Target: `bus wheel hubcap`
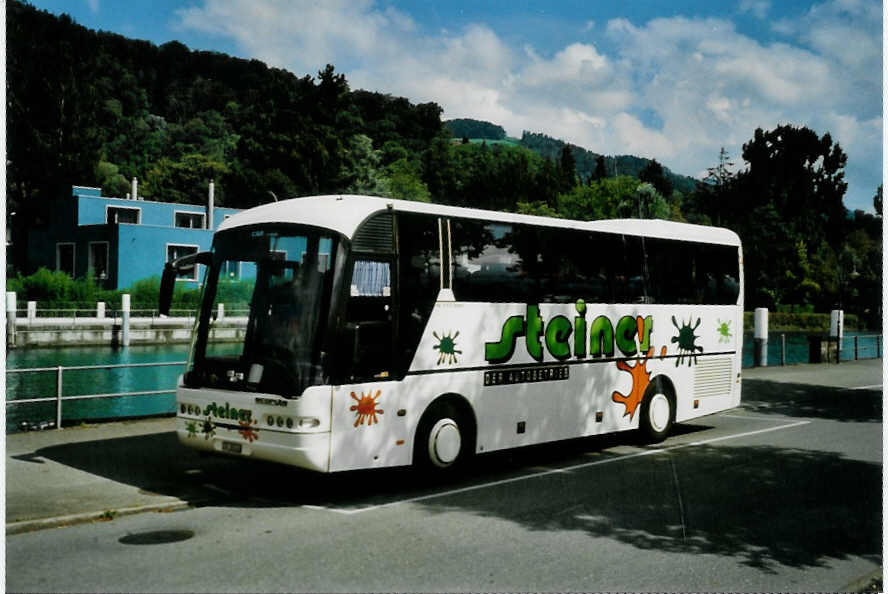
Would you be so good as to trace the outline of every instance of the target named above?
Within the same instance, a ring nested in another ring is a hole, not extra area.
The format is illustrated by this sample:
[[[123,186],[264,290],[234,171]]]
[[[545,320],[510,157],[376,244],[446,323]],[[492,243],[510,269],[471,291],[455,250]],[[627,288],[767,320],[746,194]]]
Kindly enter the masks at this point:
[[[649,411],[649,415],[650,423],[653,429],[658,432],[665,430],[669,422],[670,416],[670,403],[667,397],[663,394],[658,394],[654,395],[650,402]]]
[[[430,458],[435,465],[441,467],[446,467],[453,463],[456,459],[459,453],[461,445],[461,438],[458,426],[454,420],[448,418],[439,420],[433,427],[429,439],[429,452]]]

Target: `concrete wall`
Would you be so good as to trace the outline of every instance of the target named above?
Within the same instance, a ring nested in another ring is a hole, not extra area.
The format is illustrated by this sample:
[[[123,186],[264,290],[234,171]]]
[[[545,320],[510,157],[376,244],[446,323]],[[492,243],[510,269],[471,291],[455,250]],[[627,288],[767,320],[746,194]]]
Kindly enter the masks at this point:
[[[16,319],[15,348],[73,346],[117,346],[121,344],[120,320],[87,318],[37,318],[32,320]],[[194,322],[192,318],[181,318],[151,319],[133,318],[130,322],[130,345],[157,344],[190,343]],[[215,323],[210,333],[210,342],[241,342],[245,337],[247,317],[230,317]]]

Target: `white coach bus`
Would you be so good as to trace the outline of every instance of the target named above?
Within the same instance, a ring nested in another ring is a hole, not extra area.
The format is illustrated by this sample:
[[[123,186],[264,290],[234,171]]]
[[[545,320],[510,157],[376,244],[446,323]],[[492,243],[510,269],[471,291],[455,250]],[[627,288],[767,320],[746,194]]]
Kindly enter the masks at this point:
[[[740,405],[743,292],[742,246],[737,235],[729,230],[654,220],[608,220],[581,222],[343,194],[293,199],[249,209],[226,220],[215,233],[211,251],[193,254],[166,265],[160,307],[168,310],[175,278],[199,264],[206,268],[203,295],[189,360],[177,390],[177,432],[182,444],[202,450],[275,461],[323,472],[415,464],[432,468],[454,467],[476,453],[639,428],[652,441],[664,440],[673,424]],[[244,340],[223,350],[208,341],[221,283],[246,283],[252,295]]]

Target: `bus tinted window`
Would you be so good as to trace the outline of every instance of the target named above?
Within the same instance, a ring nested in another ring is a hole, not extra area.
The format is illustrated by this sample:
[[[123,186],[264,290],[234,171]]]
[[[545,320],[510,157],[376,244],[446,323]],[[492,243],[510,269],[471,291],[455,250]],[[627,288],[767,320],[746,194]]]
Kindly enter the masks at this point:
[[[672,240],[644,239],[648,285],[647,289],[653,303],[686,304],[735,304],[739,295],[739,265],[736,247]]]
[[[615,303],[644,303],[648,301],[644,279],[642,253],[642,241],[640,237],[625,235],[613,235],[609,242],[610,246],[608,257],[613,282]]]
[[[426,323],[434,306],[441,283],[440,275],[439,234],[437,217],[426,215],[400,214],[398,221],[399,242],[400,306],[399,313],[400,343],[399,360],[400,372],[405,373],[409,367],[416,350]]]
[[[608,303],[612,301],[613,294],[608,267],[608,259],[612,256],[607,236],[603,234],[552,228],[540,228],[538,232],[541,260],[539,270],[541,286],[541,301],[556,303],[574,303],[578,298],[586,301]]]
[[[453,264],[453,291],[457,300],[493,302],[524,302],[535,298],[538,291],[538,284],[532,272],[539,260],[537,239],[533,230],[509,224],[464,220],[451,220]]]
[[[704,244],[696,244],[699,249],[696,261],[697,285],[703,295],[702,299],[704,303],[721,304],[736,304],[739,296],[739,256],[737,247]]]
[[[676,304],[691,304],[700,303],[702,298],[695,281],[695,261],[699,245],[686,242],[649,238],[644,238],[644,253],[648,283],[647,288],[651,303]]]

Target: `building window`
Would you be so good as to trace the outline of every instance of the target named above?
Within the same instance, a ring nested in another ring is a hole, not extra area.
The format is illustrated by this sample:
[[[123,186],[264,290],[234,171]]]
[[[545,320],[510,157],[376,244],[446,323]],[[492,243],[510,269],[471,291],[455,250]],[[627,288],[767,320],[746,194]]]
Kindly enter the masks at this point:
[[[105,281],[108,277],[109,243],[104,240],[99,242],[89,242],[88,267],[89,273],[94,278],[100,281]]]
[[[169,262],[187,255],[194,254],[199,251],[199,246],[191,245],[183,245],[167,244],[166,249],[166,261]],[[198,266],[195,265],[190,267],[181,269],[176,280],[183,280],[198,281]]]
[[[141,209],[134,207],[106,206],[106,224],[140,224],[141,214]]]
[[[73,278],[75,274],[75,244],[66,242],[67,243],[56,243],[56,270],[64,272]]]
[[[192,212],[176,211],[174,214],[174,226],[178,228],[190,228],[201,229],[205,228],[205,214]]]

